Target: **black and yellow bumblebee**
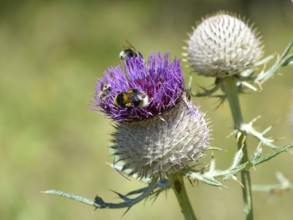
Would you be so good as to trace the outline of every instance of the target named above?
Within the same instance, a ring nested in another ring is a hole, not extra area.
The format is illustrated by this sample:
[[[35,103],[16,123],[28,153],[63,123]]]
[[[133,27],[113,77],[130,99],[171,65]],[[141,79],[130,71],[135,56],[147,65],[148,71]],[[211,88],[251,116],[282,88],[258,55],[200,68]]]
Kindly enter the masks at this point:
[[[123,47],[125,48],[124,50],[120,52],[119,57],[122,60],[126,60],[133,57],[139,57],[143,58],[142,54],[137,50],[135,48],[130,42],[126,41],[127,45]]]
[[[118,107],[125,108],[131,107],[132,105],[135,107],[140,108],[147,107],[149,104],[149,98],[147,94],[137,89],[130,89],[125,92],[122,92],[116,95],[114,99],[114,105]]]

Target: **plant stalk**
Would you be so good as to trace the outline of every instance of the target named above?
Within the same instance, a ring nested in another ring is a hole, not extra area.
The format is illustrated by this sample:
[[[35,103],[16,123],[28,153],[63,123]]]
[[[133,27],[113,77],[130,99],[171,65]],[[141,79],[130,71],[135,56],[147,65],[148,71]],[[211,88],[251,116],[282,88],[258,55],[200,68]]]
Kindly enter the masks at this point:
[[[245,163],[249,160],[246,139],[246,134],[241,128],[242,123],[243,125],[243,120],[239,101],[239,97],[237,85],[237,78],[233,77],[228,77],[222,80],[222,88],[228,100],[229,105],[233,119],[234,124],[234,128],[236,131],[236,137],[238,150],[242,149],[243,153],[243,157],[241,163]],[[244,205],[244,214],[246,220],[253,220],[252,194],[251,185],[250,174],[248,170],[242,170],[241,173],[241,182],[243,187],[242,190]]]
[[[180,174],[171,174],[168,176],[170,183],[170,184],[175,194],[178,201],[183,215],[185,220],[197,220],[197,219],[194,212],[187,194],[183,179],[183,176]]]

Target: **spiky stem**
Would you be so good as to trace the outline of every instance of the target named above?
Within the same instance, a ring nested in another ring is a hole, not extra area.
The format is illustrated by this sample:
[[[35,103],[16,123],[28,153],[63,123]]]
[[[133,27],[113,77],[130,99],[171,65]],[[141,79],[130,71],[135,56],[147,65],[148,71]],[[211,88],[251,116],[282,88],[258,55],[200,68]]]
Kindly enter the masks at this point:
[[[234,124],[234,128],[236,132],[236,137],[238,150],[242,149],[243,153],[243,157],[241,163],[245,163],[249,160],[248,155],[246,139],[246,132],[241,129],[241,125],[243,124],[243,120],[239,101],[237,83],[237,78],[233,77],[228,77],[222,80],[222,88],[228,100],[228,101],[233,119]],[[250,174],[248,170],[241,170],[241,182],[243,186],[242,192],[243,196],[244,204],[244,214],[246,220],[253,220],[253,215],[252,196]]]
[[[182,214],[183,212],[184,218],[186,220],[195,220],[197,219],[195,215],[194,211],[191,205],[190,201],[188,197],[184,183],[182,174],[171,174],[168,176],[170,183],[170,184],[175,194],[181,208]]]

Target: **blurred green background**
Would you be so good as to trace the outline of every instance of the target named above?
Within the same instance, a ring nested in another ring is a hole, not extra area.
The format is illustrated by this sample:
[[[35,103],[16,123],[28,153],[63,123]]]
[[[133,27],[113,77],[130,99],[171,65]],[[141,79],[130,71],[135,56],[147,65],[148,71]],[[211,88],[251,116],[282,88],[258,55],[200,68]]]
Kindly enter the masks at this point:
[[[240,14],[251,20],[262,34],[265,45],[265,55],[283,51],[293,36],[293,5],[291,0],[270,0],[262,1],[242,0],[154,1],[84,1],[80,0],[44,1],[18,1],[0,0],[0,181],[0,219],[20,220],[37,219],[120,219],[125,210],[97,210],[72,201],[41,194],[40,191],[48,189],[59,189],[92,198],[97,194],[109,201],[119,201],[110,189],[124,193],[142,186],[136,180],[128,181],[106,164],[112,161],[108,151],[110,135],[112,129],[110,121],[90,110],[90,101],[93,97],[96,78],[101,76],[106,67],[120,63],[118,56],[126,39],[130,41],[146,56],[152,51],[170,52],[172,57],[176,56],[180,58],[187,34],[196,21],[207,14],[220,10],[229,10]],[[289,118],[292,105],[292,67],[281,70],[282,74],[264,85],[263,92],[241,96],[244,117],[247,121],[257,116],[263,115],[256,125],[261,129],[279,120],[270,135],[274,137],[285,137],[277,143],[281,145],[292,141],[292,129],[289,122]],[[234,181],[230,180],[225,182],[227,188],[219,189],[199,183],[188,189],[194,207],[200,219],[242,219],[241,186]],[[226,103],[216,110],[217,99],[195,99],[211,120],[213,139],[211,145],[225,148],[225,151],[215,152],[219,167],[224,168],[229,165],[235,149],[234,138],[226,138],[233,128],[229,110]],[[287,192],[281,195],[254,192],[255,219],[292,219],[293,192]],[[163,193],[155,202],[140,203],[130,210],[123,218],[128,220],[141,219],[182,219],[179,207],[171,190],[166,197]],[[275,183],[275,172],[280,171],[293,181],[293,156],[288,153],[281,155],[252,172],[252,181],[256,184]],[[213,80],[194,76],[194,89],[198,85],[210,85]],[[257,142],[249,141],[252,152]]]

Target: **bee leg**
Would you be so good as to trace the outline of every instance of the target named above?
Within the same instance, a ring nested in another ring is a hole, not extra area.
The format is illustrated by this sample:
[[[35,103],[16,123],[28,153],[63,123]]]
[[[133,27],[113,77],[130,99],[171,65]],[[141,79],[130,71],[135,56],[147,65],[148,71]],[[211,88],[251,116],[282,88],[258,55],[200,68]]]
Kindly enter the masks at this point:
[[[128,115],[132,115],[132,108],[131,107],[127,107],[128,113]]]

